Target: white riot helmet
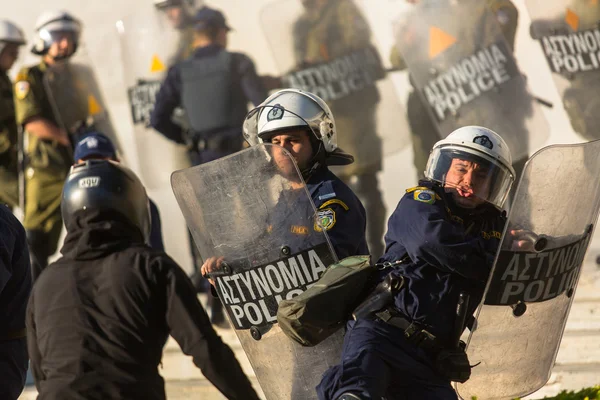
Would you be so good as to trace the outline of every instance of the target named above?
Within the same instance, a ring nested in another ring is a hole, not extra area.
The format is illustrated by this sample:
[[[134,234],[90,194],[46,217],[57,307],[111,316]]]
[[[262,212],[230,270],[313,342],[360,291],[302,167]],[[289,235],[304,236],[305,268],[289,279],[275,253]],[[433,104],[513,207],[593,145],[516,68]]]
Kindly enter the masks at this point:
[[[426,178],[446,186],[452,185],[445,179],[454,158],[474,162],[481,166],[480,173],[487,175],[480,177],[484,180],[489,179],[489,184],[484,193],[474,193],[474,195],[501,209],[509,193],[515,178],[515,172],[512,166],[512,156],[506,143],[498,134],[491,130],[480,126],[468,126],[457,129],[444,139],[435,144],[429,158],[425,174]]]
[[[60,10],[56,11],[49,11],[45,12],[38,17],[35,28],[38,36],[31,52],[37,55],[44,55],[49,51],[50,47],[57,39],[57,35],[61,35],[65,33],[71,33],[73,36],[73,53],[61,58],[67,58],[74,54],[78,46],[82,28],[81,22],[69,13],[65,11]]]
[[[316,154],[323,151],[327,165],[345,165],[350,164],[355,160],[352,156],[337,147],[337,135],[335,121],[332,113],[325,101],[314,94],[297,89],[283,89],[273,94],[261,104],[247,114],[243,129],[245,138],[251,146],[270,141],[271,137],[278,133],[298,129],[305,129],[311,133],[311,143],[318,145],[318,149],[313,146]]]
[[[0,20],[0,52],[1,54],[6,44],[11,43],[19,45],[24,45],[26,42],[25,37],[22,31],[18,26],[11,22],[7,20]]]

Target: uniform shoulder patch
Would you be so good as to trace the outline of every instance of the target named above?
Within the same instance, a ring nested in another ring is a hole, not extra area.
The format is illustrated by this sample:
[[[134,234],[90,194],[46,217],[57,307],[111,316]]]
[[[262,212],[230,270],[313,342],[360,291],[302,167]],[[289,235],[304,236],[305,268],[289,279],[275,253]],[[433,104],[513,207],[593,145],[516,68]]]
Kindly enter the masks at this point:
[[[326,208],[324,209],[320,209],[317,213],[315,222],[314,226],[314,230],[318,232],[327,231],[331,229],[335,225],[336,221],[336,216],[334,210],[330,208]]]
[[[15,83],[15,90],[14,88],[15,95],[17,99],[22,100],[29,94],[30,90],[30,86],[29,82],[25,80],[22,80]]]
[[[425,203],[430,204],[434,204],[436,200],[436,196],[437,196],[433,190],[427,189],[418,189],[413,192],[413,196],[414,200]]]

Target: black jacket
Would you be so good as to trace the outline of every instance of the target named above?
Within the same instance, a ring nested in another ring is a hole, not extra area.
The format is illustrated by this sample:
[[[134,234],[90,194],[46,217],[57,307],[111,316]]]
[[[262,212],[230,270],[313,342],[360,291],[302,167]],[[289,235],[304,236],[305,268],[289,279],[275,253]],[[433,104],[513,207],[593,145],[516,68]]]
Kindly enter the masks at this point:
[[[259,399],[231,350],[214,331],[189,279],[176,263],[163,252],[154,250],[142,244],[141,233],[118,216],[87,211],[79,212],[67,228],[68,233],[61,251],[63,257],[46,268],[36,283],[28,306],[27,317],[28,339],[32,369],[40,399],[165,399],[164,382],[158,370],[163,348],[170,333],[210,381],[229,399]]]

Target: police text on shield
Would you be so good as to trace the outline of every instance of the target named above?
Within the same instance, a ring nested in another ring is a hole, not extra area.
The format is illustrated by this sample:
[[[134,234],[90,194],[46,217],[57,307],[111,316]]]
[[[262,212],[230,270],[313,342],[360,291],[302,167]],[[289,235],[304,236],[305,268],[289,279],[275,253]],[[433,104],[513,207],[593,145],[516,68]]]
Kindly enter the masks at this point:
[[[499,42],[494,44],[458,61],[444,72],[427,82],[423,89],[423,93],[428,103],[432,108],[439,122],[445,120],[448,115],[455,115],[461,107],[475,100],[486,93],[501,86],[517,75],[518,71],[509,51],[504,43]]]
[[[314,248],[275,262],[249,269],[239,271],[233,275],[217,278],[217,284],[220,297],[227,310],[236,329],[248,329],[252,326],[260,326],[276,322],[277,307],[280,301],[289,299],[303,292],[315,282],[326,269],[328,261],[327,255],[329,251],[326,245]]]
[[[491,283],[486,296],[485,303],[491,305],[512,305],[521,302],[543,302],[554,298],[575,287],[587,248],[589,239],[589,234],[571,244],[537,253],[505,251],[501,252],[498,258]]]
[[[157,81],[144,81],[133,87],[128,90],[128,95],[132,118],[134,124],[149,124],[150,120],[150,116],[154,107],[156,95],[160,89],[161,83]]]
[[[595,28],[588,30],[562,35],[556,35],[546,36],[541,39],[542,48],[552,71],[556,73],[577,73],[600,69],[600,29]]]
[[[304,90],[316,94],[326,101],[338,100],[350,95],[361,91],[370,86],[375,85],[375,81],[383,75],[383,68],[377,52],[374,48],[369,47],[336,58],[330,61],[292,72],[284,77],[284,83],[290,87]]]

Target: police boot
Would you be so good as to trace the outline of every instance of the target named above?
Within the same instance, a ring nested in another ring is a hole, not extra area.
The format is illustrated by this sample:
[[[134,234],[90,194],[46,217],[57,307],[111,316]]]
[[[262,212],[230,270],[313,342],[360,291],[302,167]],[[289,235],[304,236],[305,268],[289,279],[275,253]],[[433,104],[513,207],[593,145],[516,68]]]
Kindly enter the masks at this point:
[[[377,260],[384,252],[383,238],[385,226],[385,205],[382,198],[382,194],[378,186],[378,180],[376,172],[365,174],[355,175],[349,178],[342,178],[347,185],[352,189],[362,203],[366,211],[367,221],[367,241],[372,259]]]
[[[31,270],[33,283],[38,278],[42,271],[48,264],[48,259],[50,255],[49,235],[42,231],[36,230],[26,230],[26,233],[30,256]]]

